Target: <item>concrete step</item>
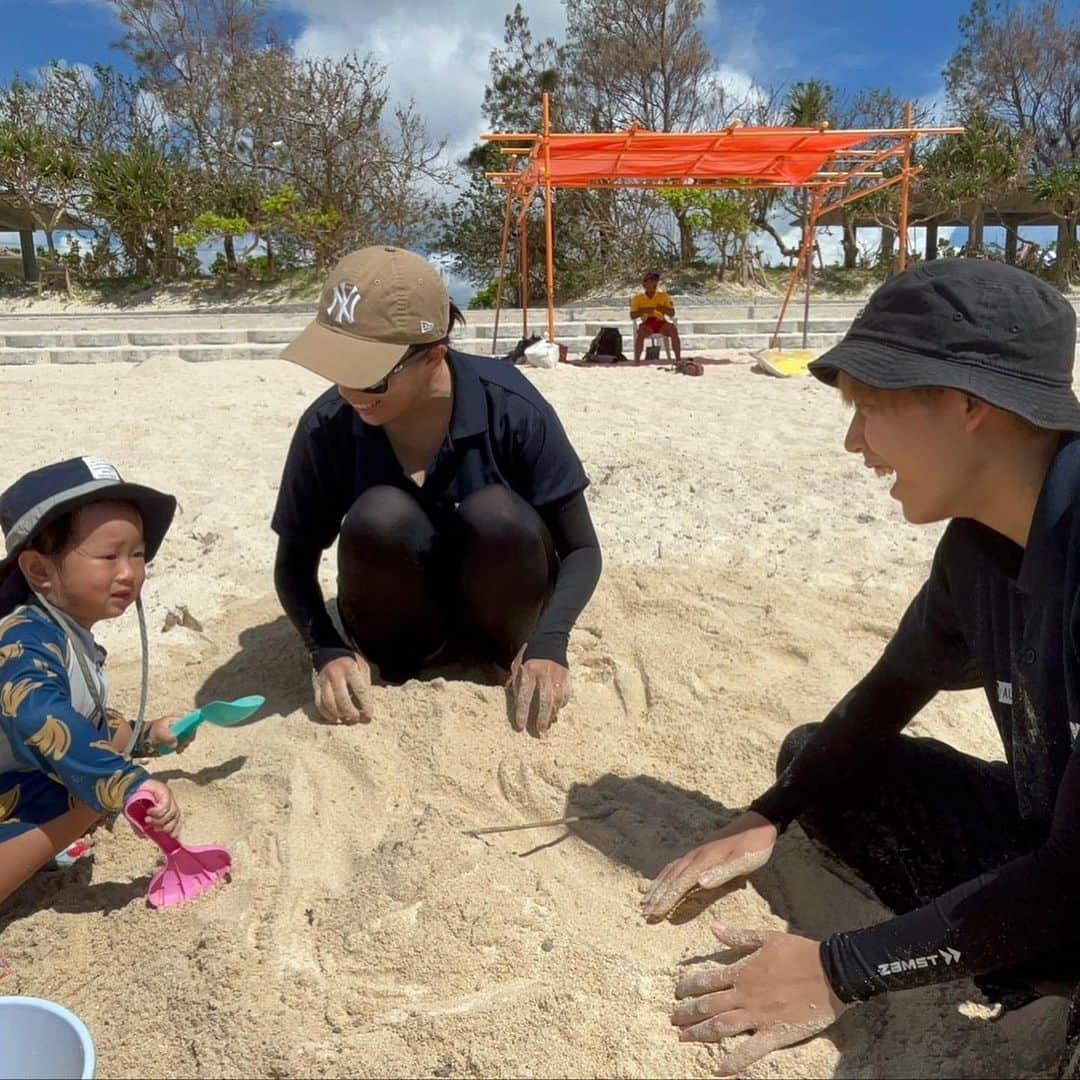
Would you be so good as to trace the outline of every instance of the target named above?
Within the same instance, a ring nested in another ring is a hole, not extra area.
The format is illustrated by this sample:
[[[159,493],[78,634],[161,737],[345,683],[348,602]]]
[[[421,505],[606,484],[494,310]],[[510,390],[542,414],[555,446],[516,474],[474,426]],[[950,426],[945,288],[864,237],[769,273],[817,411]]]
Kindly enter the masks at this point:
[[[717,334],[680,334],[683,352],[734,350],[750,351],[769,347],[772,335],[772,330],[768,332],[748,332]],[[492,355],[491,339],[471,338],[455,338],[453,344],[460,351],[485,356]],[[558,337],[558,342],[567,346],[572,354],[583,354],[593,339],[593,334]],[[843,335],[838,333],[807,333],[807,348],[827,348],[839,341]],[[779,343],[782,348],[802,348],[802,333],[787,331],[780,335]],[[500,335],[495,348],[495,355],[505,355],[517,344],[518,338],[504,338]],[[630,355],[633,350],[633,342],[624,334],[623,352]]]
[[[57,331],[34,333],[23,332],[3,333],[0,337],[4,346],[11,349],[112,348],[155,346],[172,347],[255,343],[260,344],[285,344],[292,340],[303,327],[275,327],[273,328],[182,329],[164,330],[126,330],[103,333],[84,333]]]
[[[36,349],[30,348],[0,348],[0,366],[44,363],[61,364],[142,363],[149,360],[175,358],[194,363],[207,362],[225,359],[238,360],[276,359],[280,357],[281,347],[275,344],[227,343],[228,344],[205,345],[101,347]]]
[[[51,350],[58,351],[142,348],[162,348],[174,350],[185,348],[251,344],[282,347],[293,340],[302,327],[247,328],[147,330],[133,329],[103,333],[83,333],[63,331],[0,333],[0,343],[7,350]],[[705,322],[687,321],[679,324],[681,336],[742,336],[773,333],[775,323],[767,320],[722,320]],[[567,343],[582,338],[590,339],[604,326],[616,326],[623,332],[624,340],[631,340],[632,329],[630,324],[613,320],[609,322],[564,322],[556,324],[556,341]],[[469,325],[457,331],[453,338],[455,344],[469,341],[491,343],[494,327]],[[501,323],[498,329],[497,346],[512,348],[521,337],[520,325]],[[842,320],[819,320],[808,321],[809,333],[843,333],[849,324]],[[802,320],[789,320],[784,327],[785,332],[801,332]],[[546,333],[546,325],[530,325],[530,333]]]
[[[47,364],[142,363],[151,360],[175,358],[194,363],[210,362],[218,360],[269,360],[281,358],[281,343],[252,341],[204,344],[141,345],[73,347],[67,345],[49,348],[0,347],[0,366]],[[682,346],[685,353],[739,350],[750,351],[769,347],[772,333],[733,332],[720,334],[682,334]],[[461,351],[482,356],[493,356],[491,339],[462,337],[454,339],[454,346]],[[565,335],[559,339],[575,355],[583,355],[592,340],[593,334]],[[810,348],[827,348],[840,339],[841,334],[809,333],[807,343]],[[801,347],[802,333],[787,332],[781,335],[779,342],[781,348]],[[517,337],[504,338],[500,335],[493,355],[506,355],[518,341]],[[632,354],[632,342],[624,340],[624,353]]]

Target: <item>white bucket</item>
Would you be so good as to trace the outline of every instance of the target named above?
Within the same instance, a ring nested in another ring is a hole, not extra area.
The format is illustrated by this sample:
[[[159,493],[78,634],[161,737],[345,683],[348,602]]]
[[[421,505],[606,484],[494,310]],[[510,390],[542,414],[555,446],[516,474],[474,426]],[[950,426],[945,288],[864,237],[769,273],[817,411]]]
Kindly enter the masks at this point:
[[[93,1080],[95,1069],[95,1051],[91,1036],[81,1021],[65,1008],[50,1001],[28,997],[0,997],[0,1080]]]

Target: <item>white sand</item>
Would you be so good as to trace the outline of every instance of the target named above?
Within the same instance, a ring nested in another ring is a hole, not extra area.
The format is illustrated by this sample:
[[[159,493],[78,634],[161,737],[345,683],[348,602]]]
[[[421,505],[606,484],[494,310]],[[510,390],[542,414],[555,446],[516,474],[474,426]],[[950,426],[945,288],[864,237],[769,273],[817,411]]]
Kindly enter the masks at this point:
[[[735,364],[693,379],[653,370],[559,370],[532,375],[559,410],[594,482],[589,497],[606,556],[606,576],[571,641],[575,697],[547,742],[512,733],[504,717],[500,688],[443,679],[374,691],[380,715],[371,726],[335,730],[312,722],[307,668],[273,595],[270,513],[294,421],[323,384],[285,362],[189,365],[176,361],[133,366],[0,368],[5,431],[0,487],[27,468],[81,452],[110,457],[128,476],[175,491],[183,508],[148,584],[155,714],[256,691],[270,698],[265,720],[244,729],[203,731],[187,755],[154,766],[174,786],[187,814],[186,840],[227,844],[236,859],[233,883],[182,909],[154,913],[142,901],[155,853],[124,824],[100,838],[93,873],[37,880],[0,911],[0,950],[17,970],[0,991],[53,997],[77,1011],[94,1032],[102,1076],[711,1075],[712,1051],[678,1044],[668,1024],[674,980],[687,962],[712,953],[708,915],[680,925],[645,926],[637,912],[640,882],[769,784],[773,757],[786,730],[822,716],[874,659],[926,570],[939,530],[908,527],[884,487],[839,448],[847,417],[835,394],[809,380],[775,381]],[[921,1076],[1050,1075],[1060,1041],[1065,1004],[1045,1001],[993,1024],[970,982],[896,995],[849,1012],[829,1034],[755,1065],[752,1076]],[[795,828],[751,884],[718,900],[709,912],[739,926],[795,928],[812,936],[882,918],[883,909],[829,871]],[[979,694],[941,697],[915,725],[971,751],[1000,757],[1000,747]],[[132,706],[137,691],[138,647],[133,618],[107,628],[116,698]],[[468,839],[461,830],[615,806],[610,818],[573,827]],[[205,629],[159,632],[167,610],[184,603]]]

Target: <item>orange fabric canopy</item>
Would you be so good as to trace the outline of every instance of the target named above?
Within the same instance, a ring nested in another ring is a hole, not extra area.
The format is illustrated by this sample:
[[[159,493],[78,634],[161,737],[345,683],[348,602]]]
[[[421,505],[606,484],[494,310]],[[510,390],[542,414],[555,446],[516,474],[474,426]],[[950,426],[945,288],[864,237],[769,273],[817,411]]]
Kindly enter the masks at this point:
[[[689,180],[722,181],[727,179],[750,186],[800,186],[817,173],[832,155],[868,141],[868,131],[821,131],[816,128],[740,128],[710,133],[663,133],[635,130],[623,133],[589,134],[551,133],[547,142],[552,186],[559,188],[628,185],[641,180],[650,186],[658,181],[670,181],[670,186],[681,186]],[[545,183],[544,152],[538,147],[517,178],[518,184]]]

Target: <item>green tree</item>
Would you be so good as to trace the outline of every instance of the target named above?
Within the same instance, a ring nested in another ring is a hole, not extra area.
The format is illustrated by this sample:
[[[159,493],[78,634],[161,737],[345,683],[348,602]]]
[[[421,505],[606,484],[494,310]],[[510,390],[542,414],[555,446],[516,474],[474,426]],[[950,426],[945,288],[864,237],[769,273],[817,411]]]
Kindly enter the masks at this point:
[[[105,222],[121,244],[130,268],[139,276],[171,276],[178,270],[173,235],[189,222],[199,199],[199,177],[179,152],[162,150],[149,140],[139,139],[123,150],[104,149],[91,156],[88,165],[89,196],[88,209]]]
[[[1029,158],[1030,140],[1003,121],[984,112],[975,112],[964,120],[964,135],[941,138],[926,156],[923,188],[931,200],[958,213],[967,208],[969,215],[969,251],[977,252],[982,249],[983,223],[987,206],[994,207],[1002,196],[1016,189],[1023,181],[1025,163]]]
[[[775,190],[762,190],[754,201],[755,210],[754,225],[772,237],[782,255],[788,258],[800,257],[809,219],[809,191],[804,188],[796,191],[788,190],[785,194]],[[784,101],[783,112],[779,122],[798,127],[816,127],[823,123],[835,126],[837,96],[835,88],[826,81],[814,78],[794,83],[788,90]],[[786,245],[772,220],[778,203],[785,206],[800,224],[801,234],[799,246],[794,247]]]
[[[572,107],[585,130],[622,130],[636,123],[649,130],[667,132],[688,131],[715,126],[724,112],[724,95],[714,76],[714,60],[700,27],[705,11],[703,0],[565,0],[567,19],[567,52],[573,79]],[[681,207],[670,207],[678,227],[680,260],[687,264],[695,258],[694,233]],[[653,205],[664,205],[653,197]]]
[[[1054,167],[1031,178],[1029,182],[1029,189],[1036,198],[1043,200],[1048,204],[1059,221],[1058,242],[1055,263],[1055,276],[1063,283],[1071,284],[1080,273],[1080,251],[1076,240],[1077,228],[1080,223],[1080,160]]]
[[[752,225],[751,205],[746,192],[735,190],[713,190],[691,187],[665,189],[661,194],[668,205],[683,212],[686,221],[694,232],[708,237],[716,249],[718,258],[718,278],[722,282],[728,269],[735,265],[738,283],[746,285],[750,278],[750,262],[749,243]]]
[[[53,234],[63,216],[73,208],[76,193],[81,189],[84,180],[82,162],[59,138],[39,124],[31,123],[22,126],[12,121],[0,122],[0,186],[11,201],[29,215],[37,228],[44,231],[49,255],[56,258]]]
[[[570,64],[566,46],[549,37],[541,41],[535,40],[523,7],[518,2],[511,13],[504,17],[503,47],[489,53],[489,80],[485,87],[482,111],[495,130],[511,132],[540,131],[542,94],[547,91],[552,97],[552,127],[564,131],[570,121],[568,81]]]
[[[961,43],[943,72],[950,98],[958,115],[984,114],[1006,124],[1026,137],[1036,172],[1080,159],[1080,6],[1066,12],[1059,0],[1049,0],[1023,5],[997,0],[973,0],[970,10],[960,21]]]

